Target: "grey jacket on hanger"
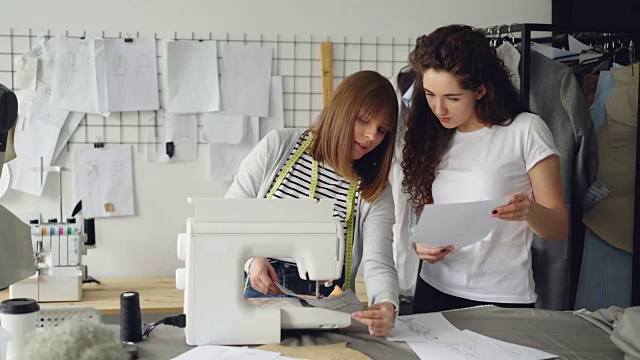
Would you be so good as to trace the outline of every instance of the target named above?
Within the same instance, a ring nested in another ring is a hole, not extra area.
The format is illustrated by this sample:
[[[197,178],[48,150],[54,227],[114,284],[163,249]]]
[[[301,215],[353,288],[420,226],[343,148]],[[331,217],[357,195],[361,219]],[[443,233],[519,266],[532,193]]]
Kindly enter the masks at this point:
[[[597,140],[590,114],[580,87],[570,68],[560,63],[547,58],[531,50],[529,103],[531,112],[538,114],[547,124],[553,135],[557,148],[560,153],[560,163],[564,200],[571,218],[572,199],[578,200],[586,212],[602,199],[598,191],[599,183],[595,181],[598,169]],[[554,310],[562,310],[573,309],[572,297],[572,263],[582,259],[572,259],[571,254],[572,245],[583,247],[584,239],[572,240],[571,235],[564,241],[543,240],[535,235],[532,247],[532,264],[538,299],[536,307]],[[520,55],[511,44],[506,43],[498,49],[498,53],[514,77],[519,81],[518,70]]]

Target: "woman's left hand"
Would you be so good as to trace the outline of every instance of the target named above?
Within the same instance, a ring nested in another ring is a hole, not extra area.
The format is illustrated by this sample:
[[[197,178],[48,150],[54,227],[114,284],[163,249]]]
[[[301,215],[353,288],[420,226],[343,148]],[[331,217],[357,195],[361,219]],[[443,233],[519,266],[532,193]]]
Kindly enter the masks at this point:
[[[382,302],[380,303],[369,306],[367,310],[359,311],[352,313],[352,318],[368,326],[369,332],[372,336],[384,337],[389,334],[394,324],[395,312],[394,305],[389,302]]]
[[[509,200],[508,204],[497,208],[493,210],[491,216],[502,220],[513,221],[528,221],[531,211],[533,202],[527,194],[521,192],[519,193],[508,195]]]

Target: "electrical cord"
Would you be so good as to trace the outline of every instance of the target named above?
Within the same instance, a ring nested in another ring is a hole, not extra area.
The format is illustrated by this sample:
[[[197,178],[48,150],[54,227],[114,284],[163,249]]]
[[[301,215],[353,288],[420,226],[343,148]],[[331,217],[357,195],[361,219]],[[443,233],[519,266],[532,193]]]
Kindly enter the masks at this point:
[[[145,323],[144,326],[145,329],[143,333],[143,337],[147,337],[148,338],[151,332],[155,328],[160,325],[168,325],[175,326],[181,328],[186,328],[186,314],[179,314],[173,316],[167,317],[154,323],[149,325],[150,324]]]

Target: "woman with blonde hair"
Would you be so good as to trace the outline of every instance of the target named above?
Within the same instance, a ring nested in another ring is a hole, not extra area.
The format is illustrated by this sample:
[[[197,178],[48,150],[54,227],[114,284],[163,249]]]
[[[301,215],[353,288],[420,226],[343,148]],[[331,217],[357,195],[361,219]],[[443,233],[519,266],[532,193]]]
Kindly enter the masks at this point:
[[[335,90],[330,100],[309,129],[285,129],[270,131],[243,161],[231,187],[226,198],[301,198],[330,199],[334,201],[334,217],[341,223],[346,247],[352,247],[352,262],[344,264],[342,277],[332,283],[355,291],[355,275],[362,262],[370,306],[367,310],[354,313],[353,318],[367,324],[372,335],[385,337],[391,329],[398,304],[398,279],[392,255],[394,208],[390,186],[387,179],[390,169],[396,130],[398,106],[393,87],[387,79],[374,71],[360,71],[345,78]],[[252,258],[245,266],[249,281],[245,297],[282,296],[276,282],[299,294],[308,295],[315,294],[315,282],[300,279],[295,263],[284,259]],[[323,295],[327,296],[331,289],[322,287]]]

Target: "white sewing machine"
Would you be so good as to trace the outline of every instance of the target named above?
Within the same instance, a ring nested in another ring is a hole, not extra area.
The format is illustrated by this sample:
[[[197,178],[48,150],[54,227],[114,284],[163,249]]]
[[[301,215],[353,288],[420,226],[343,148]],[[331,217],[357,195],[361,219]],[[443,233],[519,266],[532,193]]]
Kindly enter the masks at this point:
[[[351,324],[350,314],[326,309],[303,307],[273,307],[248,305],[243,297],[244,278],[243,264],[250,257],[290,257],[296,260],[301,278],[312,280],[331,280],[340,278],[343,264],[344,244],[341,237],[342,229],[333,219],[333,203],[329,201],[282,199],[217,199],[191,198],[187,201],[195,205],[195,217],[187,219],[187,232],[178,236],[178,258],[185,261],[185,268],[176,270],[177,287],[184,290],[184,311],[186,315],[186,342],[190,345],[235,345],[279,343],[282,329],[331,329],[347,327]]]
[[[37,220],[31,220],[31,233],[36,273],[32,276],[10,286],[10,298],[32,298],[40,302],[73,301],[80,301],[82,297],[82,287],[84,268],[81,264],[81,256],[86,254],[84,243],[86,238],[81,225],[74,223],[75,219],[71,218],[65,223],[52,222],[39,224]]]

